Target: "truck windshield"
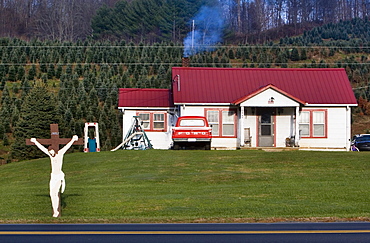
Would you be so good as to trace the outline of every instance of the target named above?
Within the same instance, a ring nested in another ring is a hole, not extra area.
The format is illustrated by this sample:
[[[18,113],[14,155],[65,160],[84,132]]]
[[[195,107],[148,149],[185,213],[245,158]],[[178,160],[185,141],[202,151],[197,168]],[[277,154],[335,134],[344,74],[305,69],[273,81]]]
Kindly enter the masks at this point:
[[[185,119],[180,121],[180,126],[189,126],[189,127],[193,126],[197,126],[201,127],[205,126],[204,121],[205,120],[197,119]]]

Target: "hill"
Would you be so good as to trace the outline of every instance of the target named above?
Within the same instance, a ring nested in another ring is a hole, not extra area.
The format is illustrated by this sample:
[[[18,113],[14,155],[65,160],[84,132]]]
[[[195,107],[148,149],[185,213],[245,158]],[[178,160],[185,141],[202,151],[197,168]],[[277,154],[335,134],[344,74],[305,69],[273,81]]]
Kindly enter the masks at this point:
[[[343,152],[307,152],[303,151],[281,152],[245,151],[180,151],[156,150],[136,151],[122,150],[117,152],[83,153],[69,154],[65,156],[63,170],[66,175],[66,190],[62,197],[62,218],[51,218],[52,213],[48,187],[50,168],[49,159],[45,158],[0,166],[0,223],[134,223],[201,222],[266,222],[289,221],[325,221],[370,220],[369,187],[370,166],[367,153]]]
[[[53,122],[59,123],[61,137],[70,137],[75,134],[82,136],[85,122],[99,122],[102,150],[111,150],[122,141],[121,118],[117,108],[117,96],[118,88],[169,88],[172,81],[171,67],[180,66],[184,50],[183,44],[167,42],[149,44],[142,42],[138,43],[122,41],[96,41],[90,40],[74,42],[46,41],[36,40],[28,41],[12,38],[0,38],[0,55],[2,62],[0,66],[0,163],[7,163],[28,158],[19,155],[21,151],[28,150],[24,143],[25,137],[45,137],[45,132],[49,131],[49,124]],[[345,68],[352,85],[355,94],[359,101],[359,106],[353,110],[353,134],[366,132],[370,129],[368,121],[370,113],[369,64],[370,22],[366,19],[355,19],[348,21],[343,21],[314,28],[298,36],[288,37],[258,45],[241,44],[237,45],[221,45],[209,46],[203,51],[190,56],[191,66],[212,67],[278,68],[295,67]],[[48,110],[56,113],[53,121],[40,118],[32,105],[32,91],[40,86],[46,90],[45,95],[54,108]],[[29,122],[28,117],[34,117],[38,121],[45,121],[37,129],[25,128],[25,124],[36,124],[35,120]]]

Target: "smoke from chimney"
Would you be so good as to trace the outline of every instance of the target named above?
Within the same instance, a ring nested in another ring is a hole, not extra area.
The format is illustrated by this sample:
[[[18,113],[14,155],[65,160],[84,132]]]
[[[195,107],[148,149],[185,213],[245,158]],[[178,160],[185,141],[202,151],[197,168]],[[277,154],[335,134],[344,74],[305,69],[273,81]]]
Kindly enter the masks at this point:
[[[211,51],[215,49],[216,44],[222,41],[223,28],[225,24],[224,17],[222,13],[221,5],[216,5],[211,7],[207,6],[203,6],[199,11],[192,21],[193,28],[191,32],[189,32],[183,42],[184,46],[184,51],[183,56],[188,57],[196,54],[203,51]]]

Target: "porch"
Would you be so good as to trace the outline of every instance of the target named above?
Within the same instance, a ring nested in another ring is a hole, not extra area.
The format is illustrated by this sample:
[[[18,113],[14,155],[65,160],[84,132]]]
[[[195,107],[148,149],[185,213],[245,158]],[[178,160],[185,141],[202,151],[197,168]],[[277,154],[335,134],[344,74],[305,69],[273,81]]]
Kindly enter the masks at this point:
[[[299,106],[294,107],[240,107],[239,123],[238,146],[242,149],[247,149],[252,148],[257,149],[261,148],[265,149],[269,148],[284,149],[296,149],[299,145],[299,125],[297,117],[299,117]]]
[[[301,149],[298,147],[247,147],[243,146],[245,147],[240,147],[237,149],[244,150],[262,150],[268,152],[273,152],[290,151],[296,151]]]

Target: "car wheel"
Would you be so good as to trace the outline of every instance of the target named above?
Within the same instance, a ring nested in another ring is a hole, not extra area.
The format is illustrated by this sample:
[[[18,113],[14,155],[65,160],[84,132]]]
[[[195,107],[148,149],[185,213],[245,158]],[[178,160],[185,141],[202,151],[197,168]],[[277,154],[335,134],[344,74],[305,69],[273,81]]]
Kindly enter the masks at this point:
[[[174,143],[173,148],[175,150],[179,150],[180,148],[180,147],[178,143]]]

